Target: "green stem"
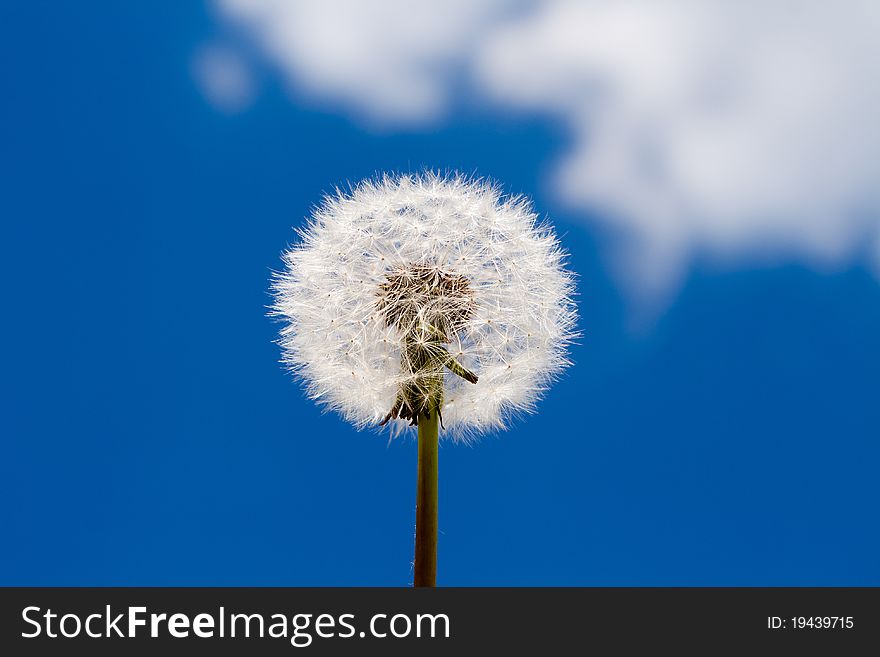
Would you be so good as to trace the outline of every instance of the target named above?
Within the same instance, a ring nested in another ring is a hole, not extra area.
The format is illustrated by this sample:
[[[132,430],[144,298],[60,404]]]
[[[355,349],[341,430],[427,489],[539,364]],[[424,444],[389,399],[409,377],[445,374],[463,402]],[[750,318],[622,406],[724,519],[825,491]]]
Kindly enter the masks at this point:
[[[438,516],[438,455],[439,439],[438,410],[434,408],[427,414],[423,414],[419,420],[418,431],[418,470],[414,572],[414,587],[433,587],[436,583]]]
[[[465,380],[476,385],[478,378],[476,375],[465,368],[450,354],[444,363],[450,370],[453,373]]]

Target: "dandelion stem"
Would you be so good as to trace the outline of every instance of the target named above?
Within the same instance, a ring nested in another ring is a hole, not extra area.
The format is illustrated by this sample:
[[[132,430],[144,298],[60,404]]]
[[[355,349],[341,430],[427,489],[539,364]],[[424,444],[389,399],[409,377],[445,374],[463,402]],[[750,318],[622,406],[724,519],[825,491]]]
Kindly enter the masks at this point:
[[[433,587],[436,583],[437,544],[438,522],[438,454],[439,440],[438,409],[434,407],[427,413],[422,415],[418,425],[418,471],[414,571],[414,587]]]

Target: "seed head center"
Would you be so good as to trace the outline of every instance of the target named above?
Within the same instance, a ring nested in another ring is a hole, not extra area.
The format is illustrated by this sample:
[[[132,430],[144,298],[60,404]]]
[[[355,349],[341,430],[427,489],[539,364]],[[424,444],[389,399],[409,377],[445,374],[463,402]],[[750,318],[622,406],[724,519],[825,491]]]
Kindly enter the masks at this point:
[[[464,276],[446,271],[436,266],[415,264],[387,272],[385,282],[380,285],[378,307],[387,326],[395,326],[404,336],[423,341],[440,342],[449,342],[453,334],[462,329],[474,313],[476,306],[468,279]]]
[[[476,310],[473,292],[466,277],[430,265],[414,264],[389,271],[384,282],[379,287],[377,307],[386,325],[396,327],[402,336],[401,365],[404,380],[399,386],[394,406],[385,418],[383,425],[394,417],[409,420],[412,425],[418,425],[419,418],[435,410],[439,413],[442,404],[444,368],[448,368],[454,374],[472,383],[477,383],[477,376],[463,367],[442,345],[451,341],[453,335],[464,328]]]

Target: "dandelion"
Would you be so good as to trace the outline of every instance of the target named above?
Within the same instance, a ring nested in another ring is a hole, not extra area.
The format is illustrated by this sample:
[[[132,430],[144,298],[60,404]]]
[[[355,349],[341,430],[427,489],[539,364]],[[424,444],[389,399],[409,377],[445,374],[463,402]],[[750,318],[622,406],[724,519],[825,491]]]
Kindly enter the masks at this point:
[[[566,350],[574,336],[573,276],[564,267],[565,254],[550,227],[540,222],[525,198],[504,196],[495,184],[459,176],[385,176],[326,199],[300,234],[300,241],[284,254],[285,270],[275,276],[273,313],[286,320],[280,339],[285,364],[303,381],[308,395],[326,408],[338,412],[357,427],[388,426],[393,435],[417,429],[419,448],[415,570],[415,585],[434,585],[436,566],[437,451],[441,425],[445,436],[457,441],[506,427],[516,414],[532,412],[548,386],[569,363]]]

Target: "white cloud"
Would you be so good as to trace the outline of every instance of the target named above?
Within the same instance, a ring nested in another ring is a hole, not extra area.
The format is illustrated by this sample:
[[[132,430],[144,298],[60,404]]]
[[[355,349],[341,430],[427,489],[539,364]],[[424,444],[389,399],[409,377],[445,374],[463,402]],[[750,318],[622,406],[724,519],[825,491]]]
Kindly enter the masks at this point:
[[[288,77],[294,90],[324,101],[334,101],[370,121],[420,123],[437,118],[445,111],[452,84],[474,56],[473,49],[479,37],[491,29],[491,19],[501,13],[510,3],[505,0],[446,0],[434,2],[418,0],[217,0],[223,15],[243,26],[256,37],[261,47]]]
[[[227,17],[248,27],[299,93],[341,105],[348,112],[392,125],[440,120],[460,92],[491,106],[514,107],[555,117],[569,126],[572,140],[554,173],[554,186],[563,202],[601,218],[625,237],[617,261],[631,290],[656,300],[672,290],[695,253],[735,262],[753,257],[797,258],[822,267],[870,257],[880,270],[880,157],[880,4],[869,1],[820,2],[779,0],[729,2],[722,0],[613,0],[504,2],[390,0],[313,2],[270,0],[222,0],[219,5]]]
[[[876,120],[880,93],[879,5],[856,2],[829,3],[777,2],[604,2],[544,4],[532,18],[496,29],[476,62],[477,75],[497,101],[557,114],[570,124],[575,142],[556,172],[557,189],[571,204],[596,210],[631,236],[623,270],[642,292],[660,294],[669,289],[694,251],[728,258],[770,253],[796,255],[820,265],[850,259],[867,237],[866,216],[873,213],[873,231],[879,226],[880,138]]]

